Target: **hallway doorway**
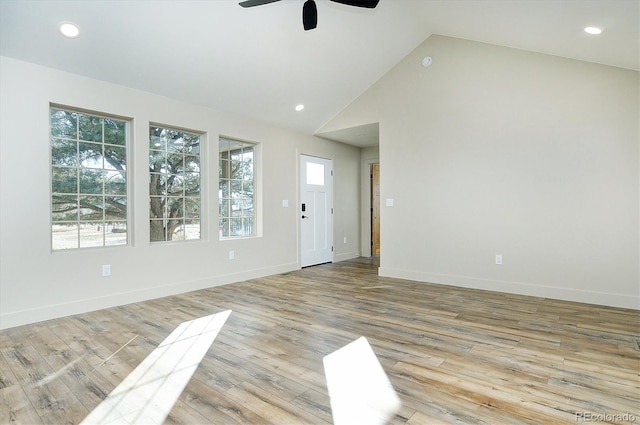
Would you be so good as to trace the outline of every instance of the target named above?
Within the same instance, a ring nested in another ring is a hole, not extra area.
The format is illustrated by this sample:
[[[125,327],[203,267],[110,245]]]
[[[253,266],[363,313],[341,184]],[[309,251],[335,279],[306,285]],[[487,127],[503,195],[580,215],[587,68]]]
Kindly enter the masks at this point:
[[[380,255],[380,163],[373,163],[371,166],[371,170],[370,174],[371,182],[370,186],[371,190],[371,255],[374,256]]]

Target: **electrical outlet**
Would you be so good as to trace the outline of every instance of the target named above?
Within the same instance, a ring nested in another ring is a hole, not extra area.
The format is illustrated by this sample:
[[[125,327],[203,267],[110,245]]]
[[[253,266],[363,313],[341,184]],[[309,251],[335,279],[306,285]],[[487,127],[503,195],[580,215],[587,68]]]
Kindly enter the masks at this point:
[[[502,265],[503,263],[503,256],[498,254],[495,257],[495,264],[498,265]]]
[[[228,256],[229,260],[234,260],[235,258],[235,252],[232,250],[231,249],[228,253]]]
[[[102,265],[102,275],[103,277],[107,277],[111,275],[111,266],[109,265]]]
[[[345,236],[343,240],[343,243],[346,244],[347,244],[347,237]]]

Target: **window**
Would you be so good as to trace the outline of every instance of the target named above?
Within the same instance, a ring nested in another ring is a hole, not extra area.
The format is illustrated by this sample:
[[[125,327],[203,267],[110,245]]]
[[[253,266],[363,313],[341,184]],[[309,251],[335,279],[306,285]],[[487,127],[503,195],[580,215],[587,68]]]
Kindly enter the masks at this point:
[[[127,245],[127,121],[54,107],[50,107],[51,172],[51,191],[52,221],[51,230],[53,250],[120,245]]]
[[[325,174],[325,168],[324,164],[320,164],[311,162],[306,162],[306,183],[309,185],[315,185],[324,186],[325,182],[324,180]]]
[[[201,162],[200,157],[201,135],[181,130],[152,125],[149,130],[150,152],[149,158],[150,180],[150,242],[201,239]]]
[[[221,238],[247,237],[256,235],[256,225],[255,196],[254,190],[255,184],[254,171],[255,155],[255,144],[224,138],[219,138],[219,232]]]

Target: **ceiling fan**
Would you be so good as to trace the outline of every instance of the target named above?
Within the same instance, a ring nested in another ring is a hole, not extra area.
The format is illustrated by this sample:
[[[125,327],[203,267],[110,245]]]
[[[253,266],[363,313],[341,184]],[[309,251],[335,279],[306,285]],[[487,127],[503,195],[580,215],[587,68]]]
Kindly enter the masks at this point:
[[[303,12],[302,14],[304,30],[310,30],[316,28],[317,24],[317,8],[314,0],[306,0],[303,6]],[[328,0],[333,2],[351,6],[367,8],[375,8],[379,2],[379,0]],[[247,8],[276,2],[282,0],[246,0],[239,2],[240,6]]]

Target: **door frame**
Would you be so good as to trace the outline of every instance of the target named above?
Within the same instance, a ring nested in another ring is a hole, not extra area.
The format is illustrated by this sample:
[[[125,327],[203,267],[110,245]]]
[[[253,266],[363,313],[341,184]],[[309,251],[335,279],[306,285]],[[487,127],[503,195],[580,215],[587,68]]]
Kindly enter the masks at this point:
[[[335,258],[335,218],[334,213],[335,187],[333,180],[334,159],[328,156],[300,152],[296,150],[296,162],[297,174],[296,178],[297,194],[296,204],[297,228],[298,237],[297,240],[297,265],[298,269],[302,269],[302,222],[301,218],[302,188],[301,179],[302,181],[302,171],[301,167],[302,157],[311,157],[331,161],[331,196],[330,200],[331,204],[330,210],[331,209],[330,232],[332,250],[331,253],[331,262],[334,262]]]
[[[361,187],[360,191],[361,201],[360,226],[361,232],[361,257],[371,257],[371,231],[372,233],[371,224],[371,181],[370,177],[371,167],[372,164],[380,164],[381,162],[378,154],[363,158],[361,165]]]

